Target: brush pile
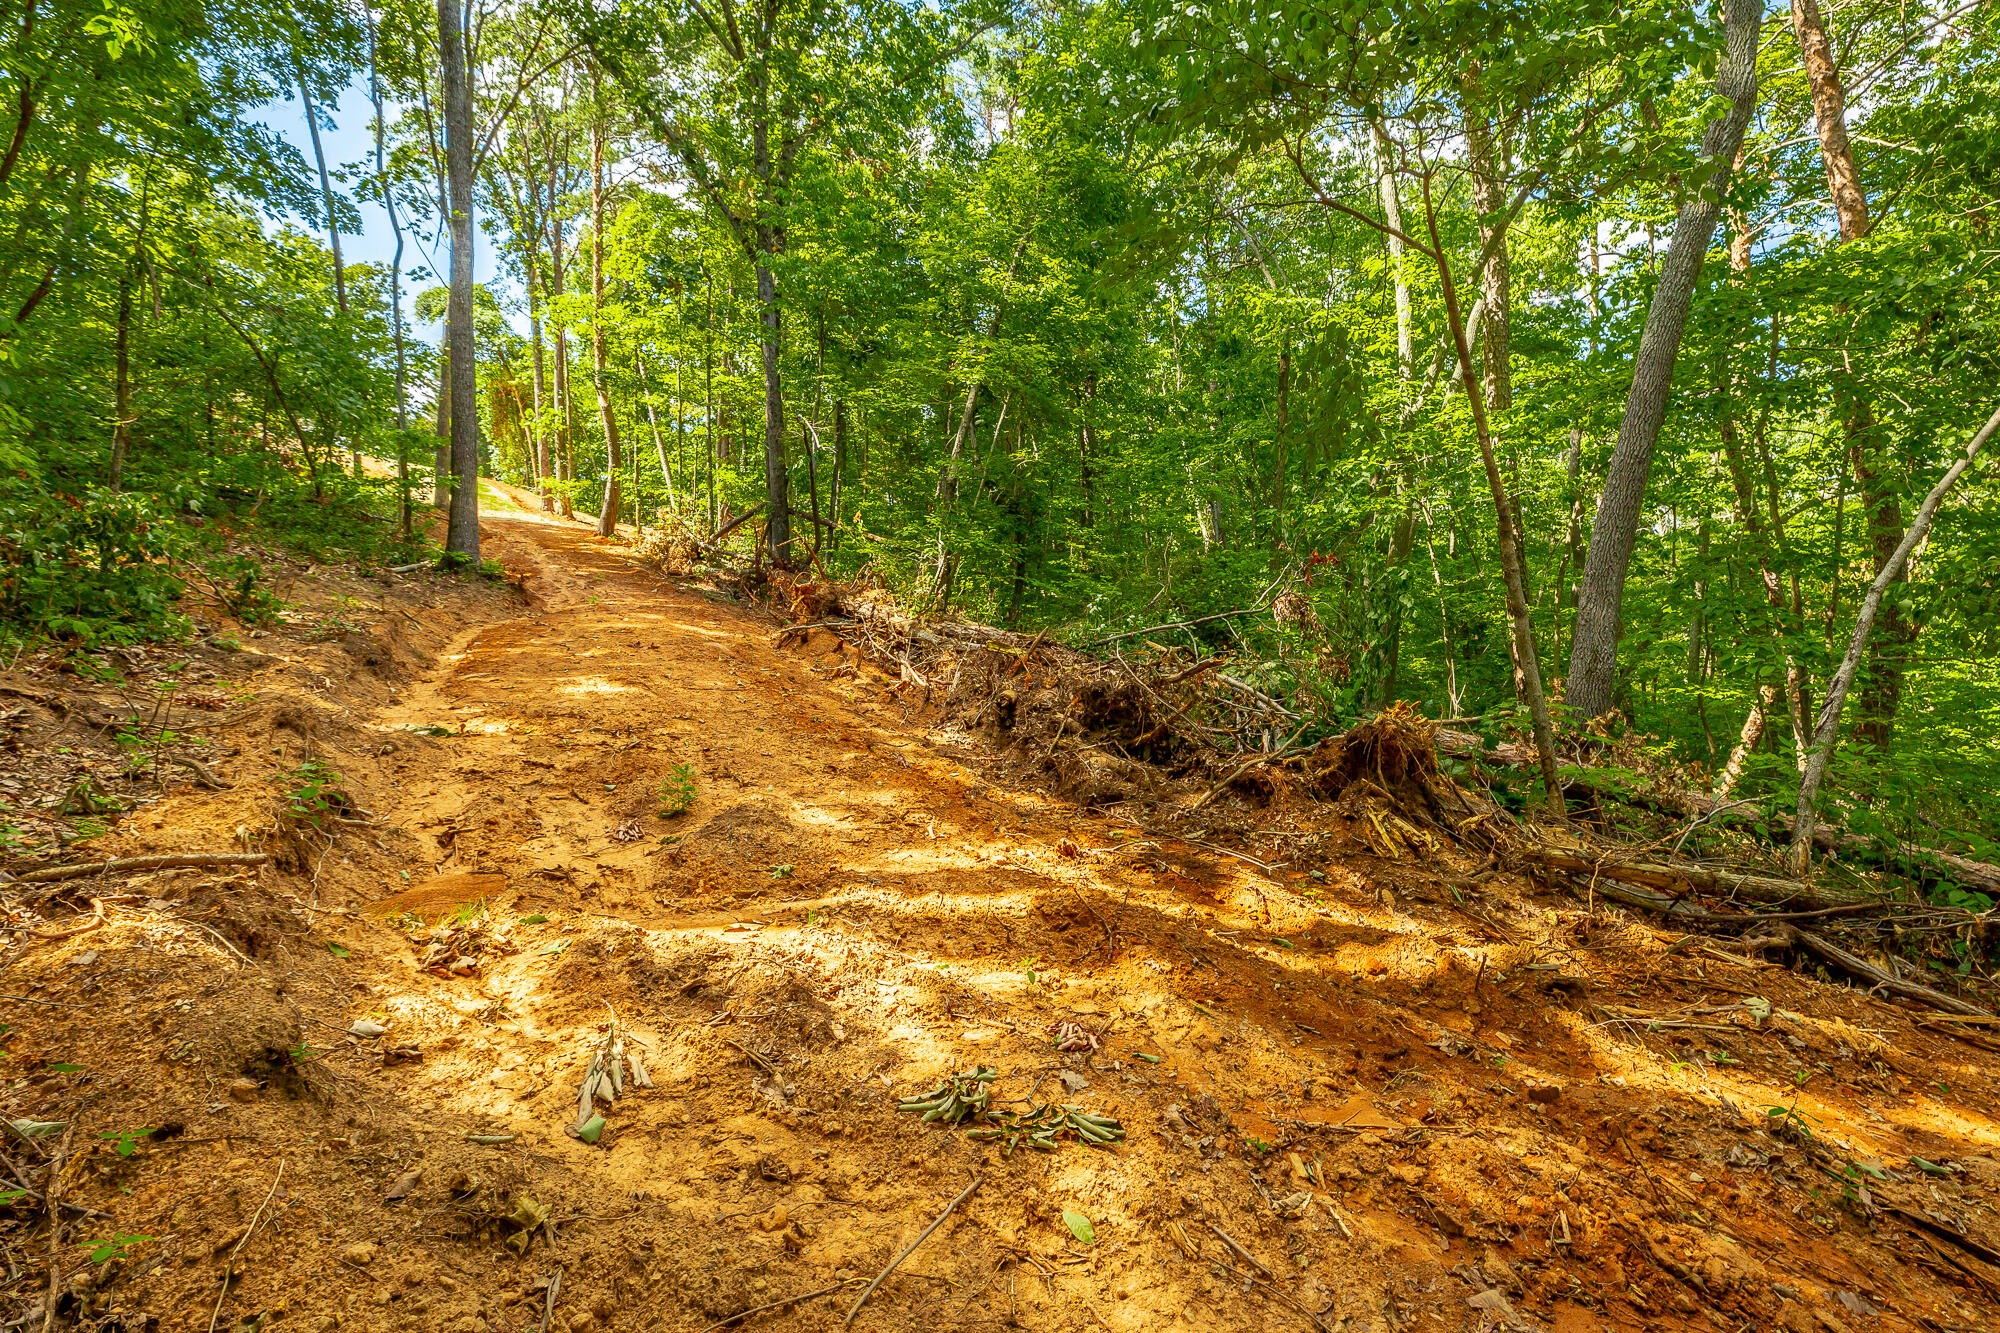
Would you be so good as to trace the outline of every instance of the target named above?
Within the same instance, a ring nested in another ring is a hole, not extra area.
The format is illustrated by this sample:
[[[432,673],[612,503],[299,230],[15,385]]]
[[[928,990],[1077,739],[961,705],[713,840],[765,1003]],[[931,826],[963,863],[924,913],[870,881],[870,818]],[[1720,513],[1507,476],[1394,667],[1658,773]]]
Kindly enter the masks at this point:
[[[1749,803],[1709,798],[1692,774],[1660,770],[1629,745],[1585,734],[1566,737],[1568,823],[1541,824],[1513,816],[1486,786],[1532,763],[1532,747],[1446,730],[1402,702],[1343,732],[1300,745],[1314,718],[1245,677],[1255,675],[1226,654],[1200,656],[1137,636],[1099,643],[1100,656],[1015,631],[914,615],[872,580],[843,583],[773,572],[771,582],[795,621],[778,635],[780,645],[828,631],[891,672],[894,694],[938,722],[984,736],[1007,761],[1081,805],[1147,809],[1183,831],[1225,795],[1267,809],[1262,826],[1282,817],[1288,829],[1262,828],[1299,867],[1343,836],[1385,860],[1432,868],[1462,890],[1501,870],[1590,901],[1607,899],[1700,932],[1781,950],[1937,1010],[1983,1014],[1984,1005],[1920,983],[1902,958],[1912,946],[1933,964],[1985,955],[1989,922],[1980,910],[1925,898],[1933,882],[2000,889],[2000,867],[1941,852],[1916,852],[1927,870],[1918,874],[1911,856],[1830,827],[1819,834],[1828,858],[1811,884],[1785,876],[1772,837],[1782,840],[1786,823]],[[1241,814],[1211,819],[1212,835],[1234,842]],[[1311,807],[1345,820],[1346,834],[1328,835]],[[1453,760],[1465,786],[1440,767],[1440,754]],[[1469,878],[1449,867],[1481,859]]]
[[[830,630],[897,676],[897,694],[938,720],[983,734],[1053,776],[1058,789],[1086,806],[1160,794],[1177,780],[1212,775],[1242,763],[1284,755],[1306,725],[1304,714],[1232,670],[1228,655],[1201,656],[1141,639],[1143,655],[1114,646],[1102,657],[1050,642],[1048,638],[953,620],[918,618],[868,577],[845,583],[773,573],[772,580],[795,622],[779,634],[781,645],[819,629]]]

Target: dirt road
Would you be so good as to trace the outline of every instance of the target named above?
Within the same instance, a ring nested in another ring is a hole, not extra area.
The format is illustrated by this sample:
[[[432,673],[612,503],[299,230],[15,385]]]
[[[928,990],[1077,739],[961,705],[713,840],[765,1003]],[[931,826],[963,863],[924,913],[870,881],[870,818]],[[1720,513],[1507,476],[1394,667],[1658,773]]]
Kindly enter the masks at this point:
[[[922,731],[884,677],[824,633],[782,650],[767,614],[664,579],[581,527],[519,512],[491,516],[485,544],[524,588],[525,603],[351,609],[385,645],[343,682],[318,665],[256,679],[232,792],[179,791],[121,829],[111,850],[210,845],[233,829],[285,862],[251,877],[166,879],[110,908],[102,927],[36,948],[15,976],[53,1009],[15,1060],[85,1065],[17,1085],[10,1116],[61,1104],[84,1131],[56,1161],[66,1196],[98,1210],[63,1241],[137,1235],[105,1264],[60,1263],[61,1312],[128,1329],[234,1327],[259,1318],[318,1329],[697,1330],[773,1302],[743,1327],[825,1329],[969,1182],[979,1187],[868,1299],[855,1326],[886,1329],[1988,1328],[1999,1273],[1935,1229],[1994,1238],[1993,1057],[1910,1026],[1906,1014],[1753,962],[1671,947],[1677,938],[1576,903],[1535,902],[1507,875],[1447,884],[1453,864],[1353,855],[1289,867],[1182,840],[1000,783],[980,741]],[[1123,1144],[1012,1151],[897,1111],[897,1101],[975,1064],[996,1068],[995,1105],[1057,1102],[1117,1118]],[[593,1144],[570,1134],[592,1058],[617,1038],[653,1086],[625,1086]],[[320,839],[279,817],[305,752],[338,775],[345,819]],[[450,638],[423,669],[390,670],[413,642]],[[49,1269],[20,1260],[23,1309]]]

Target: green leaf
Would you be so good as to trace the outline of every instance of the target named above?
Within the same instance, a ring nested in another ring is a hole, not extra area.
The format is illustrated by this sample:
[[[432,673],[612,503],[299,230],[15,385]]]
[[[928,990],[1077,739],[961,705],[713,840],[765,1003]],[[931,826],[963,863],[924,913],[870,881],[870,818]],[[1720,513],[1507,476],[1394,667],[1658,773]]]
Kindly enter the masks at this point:
[[[594,1115],[577,1129],[577,1136],[583,1141],[590,1144],[598,1143],[605,1128],[606,1122],[602,1115]]]
[[[67,1074],[73,1074],[83,1072],[83,1067],[72,1063],[53,1063],[47,1066],[51,1071]]]
[[[1070,1209],[1063,1209],[1062,1219],[1073,1235],[1081,1242],[1087,1245],[1094,1244],[1096,1238],[1093,1224],[1086,1214]]]
[[[539,951],[542,956],[556,955],[565,951],[569,946],[569,940],[551,942]]]
[[[535,913],[520,918],[520,925],[534,925],[546,923],[549,919],[545,914]]]
[[[338,958],[347,958],[351,956],[351,951],[346,947],[334,941],[327,941],[325,946],[330,954]]]

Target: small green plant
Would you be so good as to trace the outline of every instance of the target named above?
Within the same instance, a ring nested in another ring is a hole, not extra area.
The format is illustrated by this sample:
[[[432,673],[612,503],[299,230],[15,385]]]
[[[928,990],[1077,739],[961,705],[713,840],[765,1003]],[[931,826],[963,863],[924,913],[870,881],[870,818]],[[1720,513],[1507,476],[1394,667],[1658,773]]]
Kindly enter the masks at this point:
[[[698,799],[694,771],[691,765],[681,763],[672,766],[656,788],[656,793],[661,805],[661,818],[676,818],[686,814]]]
[[[796,867],[789,863],[775,864],[769,868],[769,874],[774,879],[788,879],[794,876]]]
[[[155,1239],[149,1235],[121,1234],[109,1239],[80,1242],[89,1251],[88,1258],[91,1263],[100,1264],[114,1258],[122,1258],[128,1249]]]
[[[1790,1139],[1802,1145],[1814,1139],[1814,1131],[1811,1117],[1792,1106],[1771,1105],[1765,1108],[1768,1127],[1775,1136]]]
[[[120,1157],[132,1157],[139,1142],[152,1137],[153,1131],[149,1129],[128,1130],[99,1134],[101,1139],[114,1141],[116,1153]]]
[[[457,907],[446,919],[445,924],[454,927],[461,927],[473,925],[489,916],[489,907],[484,899],[477,899]]]
[[[342,777],[319,759],[307,758],[293,769],[288,776],[289,786],[285,796],[287,815],[322,830],[347,808],[346,794],[340,789]]]

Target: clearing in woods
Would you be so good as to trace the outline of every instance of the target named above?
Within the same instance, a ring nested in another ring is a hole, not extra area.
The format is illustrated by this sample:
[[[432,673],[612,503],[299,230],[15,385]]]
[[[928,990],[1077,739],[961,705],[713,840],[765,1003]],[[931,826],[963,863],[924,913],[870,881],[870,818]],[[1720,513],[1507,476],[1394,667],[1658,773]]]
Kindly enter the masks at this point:
[[[1995,1057],[1910,1010],[1700,946],[1603,906],[1541,896],[1515,875],[1371,853],[1360,843],[1309,872],[1187,842],[1005,783],[983,742],[923,729],[922,701],[823,632],[781,649],[768,614],[659,577],[581,527],[520,511],[489,516],[485,540],[524,595],[421,576],[382,586],[301,581],[286,594],[311,615],[213,669],[235,694],[214,731],[230,790],[175,788],[92,845],[114,855],[269,849],[278,862],[255,870],[171,869],[45,902],[47,920],[90,929],[36,937],[9,968],[10,1115],[66,1120],[70,1131],[11,1142],[8,1172],[73,1207],[57,1253],[10,1252],[13,1303],[101,1328],[703,1330],[759,1306],[742,1328],[835,1328],[872,1279],[974,1180],[979,1186],[865,1301],[854,1326],[873,1329],[1969,1329],[1995,1326]],[[1119,1120],[1123,1144],[1013,1150],[898,1111],[896,1102],[977,1064],[996,1068],[992,1109],[1066,1103]],[[578,1092],[613,1033],[637,1066],[582,1141]]]

